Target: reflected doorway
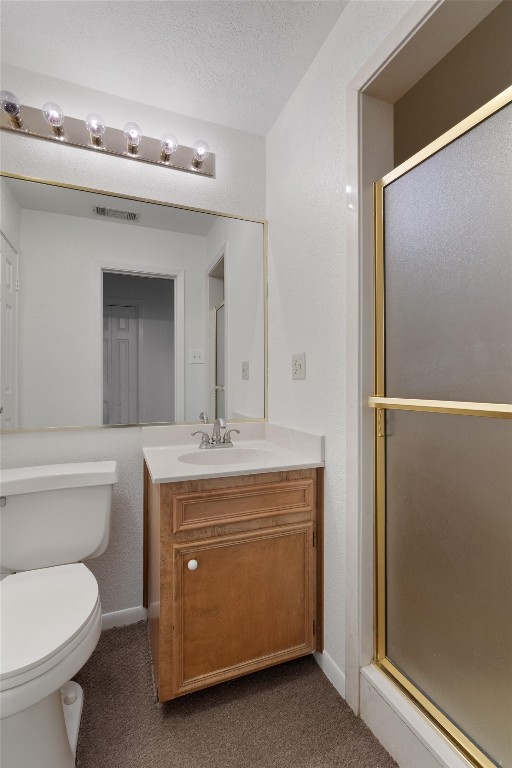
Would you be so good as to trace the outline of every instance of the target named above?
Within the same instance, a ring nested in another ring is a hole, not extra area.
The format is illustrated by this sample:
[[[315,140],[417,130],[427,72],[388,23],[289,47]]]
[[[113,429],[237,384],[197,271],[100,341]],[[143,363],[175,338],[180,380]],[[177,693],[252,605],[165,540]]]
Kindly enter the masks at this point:
[[[13,429],[18,427],[18,369],[17,350],[18,328],[18,292],[19,288],[18,273],[18,253],[4,234],[0,231],[0,329],[1,351],[0,378],[0,429]]]
[[[176,415],[175,292],[175,282],[172,278],[103,271],[103,424],[122,424],[156,422],[175,422]]]

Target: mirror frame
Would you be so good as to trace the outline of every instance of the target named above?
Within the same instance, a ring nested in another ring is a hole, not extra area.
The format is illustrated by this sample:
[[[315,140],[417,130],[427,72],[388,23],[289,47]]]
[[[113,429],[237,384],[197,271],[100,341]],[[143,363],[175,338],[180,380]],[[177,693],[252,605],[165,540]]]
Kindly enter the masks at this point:
[[[229,423],[258,422],[268,422],[268,416],[268,221],[234,214],[205,209],[120,193],[18,174],[0,171],[0,177],[15,179],[84,192],[99,194],[109,197],[157,205],[164,207],[190,211],[259,224],[263,225],[263,272],[264,288],[263,293],[264,331],[264,414],[262,418],[248,419],[229,419]],[[203,423],[198,419],[197,421],[175,422],[144,422],[124,424],[81,425],[52,426],[29,428],[0,429],[0,434],[67,431],[77,431],[103,429],[113,429],[155,426],[173,426]]]

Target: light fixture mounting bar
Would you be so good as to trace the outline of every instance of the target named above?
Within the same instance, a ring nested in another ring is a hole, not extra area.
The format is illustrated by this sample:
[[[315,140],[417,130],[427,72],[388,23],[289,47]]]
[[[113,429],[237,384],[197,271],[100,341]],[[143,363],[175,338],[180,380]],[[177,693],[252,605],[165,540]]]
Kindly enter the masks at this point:
[[[160,140],[143,135],[136,154],[128,153],[126,139],[123,130],[107,127],[100,144],[93,143],[85,125],[85,121],[65,116],[62,136],[55,135],[50,127],[45,121],[39,109],[21,105],[22,128],[15,127],[9,123],[7,115],[0,110],[0,129],[24,136],[42,139],[63,145],[67,145],[89,150],[99,154],[106,154],[128,159],[132,162],[142,162],[208,177],[215,178],[215,154],[211,153],[200,165],[194,165],[194,153],[193,148],[182,145],[165,162],[162,158],[162,150]]]

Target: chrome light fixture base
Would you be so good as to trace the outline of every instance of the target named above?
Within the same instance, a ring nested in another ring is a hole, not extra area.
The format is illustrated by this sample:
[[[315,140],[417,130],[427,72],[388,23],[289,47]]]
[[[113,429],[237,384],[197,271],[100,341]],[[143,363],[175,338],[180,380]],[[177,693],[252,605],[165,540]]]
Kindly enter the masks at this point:
[[[163,160],[161,143],[159,139],[152,138],[144,135],[135,153],[128,153],[126,138],[123,130],[107,127],[98,144],[92,142],[84,121],[75,118],[65,117],[63,125],[57,135],[44,119],[40,109],[21,105],[19,120],[13,122],[4,112],[0,110],[0,128],[22,136],[28,136],[101,153],[130,159],[131,161],[142,162],[208,177],[215,178],[215,154],[211,153],[198,167],[194,163],[194,149],[180,144],[177,150]]]

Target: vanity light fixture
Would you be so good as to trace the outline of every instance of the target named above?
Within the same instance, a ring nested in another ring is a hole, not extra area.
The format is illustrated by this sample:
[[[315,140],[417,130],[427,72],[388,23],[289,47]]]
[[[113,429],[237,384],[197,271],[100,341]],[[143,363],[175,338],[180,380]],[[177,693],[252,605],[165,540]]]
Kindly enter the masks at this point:
[[[5,90],[0,91],[1,110],[8,116],[8,120],[11,126],[16,129],[22,128],[23,124],[23,121],[21,117],[21,107],[17,98],[13,93]]]
[[[102,144],[102,138],[105,133],[106,125],[102,116],[96,113],[89,113],[86,118],[85,124],[90,136],[90,142],[93,146],[100,147]]]
[[[64,122],[64,115],[59,105],[53,102],[46,102],[42,108],[42,113],[45,121],[51,128],[53,135],[58,138],[62,138],[64,134],[63,124]]]
[[[13,93],[1,90],[0,129],[10,131],[19,135],[51,141],[58,141],[62,146],[75,147],[97,152],[101,150],[101,155],[112,155],[151,164],[213,178],[215,177],[215,154],[211,153],[207,143],[201,140],[194,143],[193,147],[180,145],[175,135],[171,133],[164,133],[159,140],[142,134],[140,126],[133,122],[127,122],[122,130],[107,126],[102,116],[92,112],[87,115],[85,121],[65,116],[59,105],[52,102],[46,102],[41,110],[21,104]]]

